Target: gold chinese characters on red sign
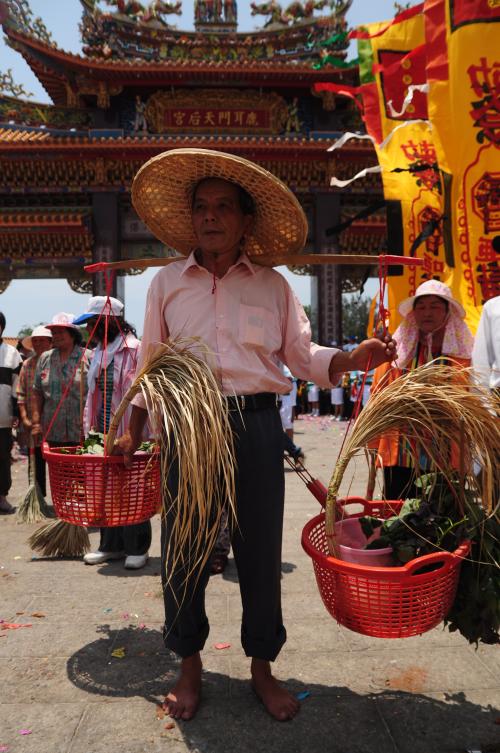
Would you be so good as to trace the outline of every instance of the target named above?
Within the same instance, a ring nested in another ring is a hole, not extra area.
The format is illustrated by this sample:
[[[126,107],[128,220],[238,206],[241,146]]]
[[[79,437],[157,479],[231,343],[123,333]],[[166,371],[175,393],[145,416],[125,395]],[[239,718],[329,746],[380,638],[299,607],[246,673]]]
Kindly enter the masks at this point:
[[[192,132],[207,132],[272,133],[280,133],[284,128],[288,114],[286,102],[277,93],[262,95],[254,91],[224,90],[210,90],[193,93],[189,90],[179,90],[171,92],[156,92],[148,101],[145,114],[150,130],[158,133],[167,132],[187,133]]]

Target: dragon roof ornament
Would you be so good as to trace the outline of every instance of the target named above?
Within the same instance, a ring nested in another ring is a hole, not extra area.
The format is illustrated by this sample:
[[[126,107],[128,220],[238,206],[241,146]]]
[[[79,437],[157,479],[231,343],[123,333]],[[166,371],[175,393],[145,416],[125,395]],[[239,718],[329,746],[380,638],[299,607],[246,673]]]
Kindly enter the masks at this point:
[[[236,64],[240,62],[275,62],[281,66],[302,64],[311,67],[321,62],[326,50],[343,58],[348,47],[345,14],[352,0],[294,0],[283,7],[275,0],[252,3],[253,13],[271,16],[262,28],[249,32],[236,32],[236,0],[197,0],[193,5],[195,31],[183,31],[169,25],[161,15],[150,16],[150,8],[163,9],[163,13],[177,13],[181,6],[178,1],[167,3],[156,0],[146,6],[135,0],[81,0],[84,9],[80,26],[84,55],[94,59],[178,63],[186,62]],[[103,10],[98,4],[107,2],[111,10]]]
[[[29,5],[28,0],[0,0],[0,22],[5,26],[9,26],[22,33],[27,34],[51,46],[55,44],[50,33],[40,17],[34,17],[33,13]]]
[[[8,69],[6,73],[0,72],[0,95],[5,92],[15,98],[21,97],[30,98],[34,94],[25,90],[23,86],[15,83],[12,74],[12,69]]]

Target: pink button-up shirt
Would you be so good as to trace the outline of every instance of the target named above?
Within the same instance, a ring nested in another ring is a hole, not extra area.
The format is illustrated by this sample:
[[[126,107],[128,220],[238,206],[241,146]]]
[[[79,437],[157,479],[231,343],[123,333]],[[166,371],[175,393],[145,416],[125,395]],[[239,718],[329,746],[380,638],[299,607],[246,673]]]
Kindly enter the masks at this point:
[[[311,342],[310,324],[302,307],[284,277],[273,269],[254,265],[244,253],[221,279],[216,278],[196,261],[192,253],[188,259],[172,263],[160,270],[152,280],[148,293],[138,371],[142,367],[154,347],[168,338],[199,337],[213,354],[208,360],[224,394],[253,394],[261,392],[289,393],[291,382],[282,374],[281,363],[286,364],[294,375],[325,387],[331,387],[328,372],[331,359],[339,350],[319,346]],[[138,395],[132,402],[140,407],[146,407],[142,396]]]

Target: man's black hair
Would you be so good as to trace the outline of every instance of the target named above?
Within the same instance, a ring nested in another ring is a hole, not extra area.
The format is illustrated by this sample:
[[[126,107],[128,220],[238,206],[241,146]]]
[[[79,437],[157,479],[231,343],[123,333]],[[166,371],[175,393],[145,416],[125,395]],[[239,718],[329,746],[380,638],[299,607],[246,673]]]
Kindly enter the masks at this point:
[[[6,326],[6,319],[3,313],[1,311],[0,314],[0,333],[4,331]]]
[[[135,337],[137,335],[135,328],[120,317],[117,322],[114,317],[109,317],[107,337],[109,343],[113,342],[117,336],[126,335],[131,332]],[[95,330],[94,335],[100,342],[104,342],[105,332],[105,320],[102,316]],[[89,320],[92,324],[92,329],[88,332],[90,334],[95,324],[96,316],[93,320]]]
[[[223,178],[220,179],[232,184],[238,189],[239,206],[244,215],[256,215],[256,207],[254,199],[247,190],[237,183]],[[202,179],[195,184],[192,194],[191,206],[193,207],[196,193],[200,185],[206,181],[213,179],[215,179],[209,176]]]

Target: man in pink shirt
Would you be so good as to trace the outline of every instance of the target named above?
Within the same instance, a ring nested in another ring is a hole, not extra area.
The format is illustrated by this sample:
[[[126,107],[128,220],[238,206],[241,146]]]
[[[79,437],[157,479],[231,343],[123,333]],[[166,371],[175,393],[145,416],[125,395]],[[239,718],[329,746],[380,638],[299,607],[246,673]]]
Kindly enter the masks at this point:
[[[232,545],[238,571],[243,608],[241,640],[246,655],[251,657],[252,687],[270,714],[281,721],[293,718],[299,709],[299,701],[274,679],[270,666],[287,638],[281,615],[280,579],[284,489],[282,428],[275,395],[289,391],[291,382],[283,375],[281,363],[285,363],[294,375],[327,388],[336,383],[339,373],[365,368],[369,356],[373,365],[394,359],[394,341],[366,340],[350,353],[311,344],[310,322],[285,279],[273,269],[256,263],[303,250],[308,227],[301,207],[289,189],[257,165],[240,158],[206,150],[177,149],[150,160],[137,174],[133,188],[133,201],[138,214],[162,241],[188,256],[161,269],[152,282],[148,293],[139,370],[155,343],[182,336],[199,336],[209,347],[216,361],[211,365],[228,400],[235,440],[237,477],[237,529],[233,534]],[[189,589],[190,595],[179,605],[183,574],[173,577],[164,558],[162,571],[172,575],[164,589],[166,619],[164,633],[165,644],[182,658],[179,678],[164,701],[170,716],[187,720],[194,716],[200,700],[202,667],[200,654],[210,630],[204,607],[204,594],[209,575],[209,563]],[[142,398],[135,398],[128,432],[117,441],[127,463],[138,446],[147,415]],[[162,529],[162,552],[166,551],[168,518]]]

